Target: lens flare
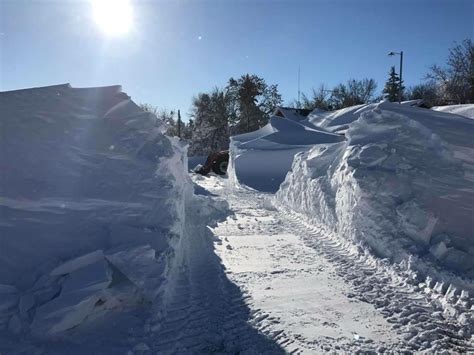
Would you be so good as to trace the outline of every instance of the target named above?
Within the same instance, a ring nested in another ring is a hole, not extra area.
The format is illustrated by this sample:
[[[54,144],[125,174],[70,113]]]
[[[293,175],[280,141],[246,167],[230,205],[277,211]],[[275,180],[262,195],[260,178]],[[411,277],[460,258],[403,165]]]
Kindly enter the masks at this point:
[[[92,4],[94,19],[98,26],[105,34],[114,36],[125,34],[131,30],[133,19],[133,10],[129,0],[92,0]]]

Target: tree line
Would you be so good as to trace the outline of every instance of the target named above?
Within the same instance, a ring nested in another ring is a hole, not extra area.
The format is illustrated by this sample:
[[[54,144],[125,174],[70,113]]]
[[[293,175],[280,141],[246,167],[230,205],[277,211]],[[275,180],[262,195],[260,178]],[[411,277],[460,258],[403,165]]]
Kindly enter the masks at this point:
[[[230,78],[224,88],[216,87],[209,92],[200,93],[193,98],[188,122],[178,125],[176,110],[158,109],[149,105],[140,105],[146,110],[155,113],[167,126],[167,135],[178,136],[190,142],[189,155],[205,155],[211,152],[228,148],[230,136],[256,130],[265,125],[277,106],[281,106],[283,101],[276,84],[267,84],[264,79],[256,75],[246,74],[236,79]],[[377,85],[374,79],[352,79],[331,88],[322,84],[308,95],[303,93],[300,100],[293,100],[288,104],[293,107],[307,109],[336,110],[351,106],[381,101],[383,99],[394,102],[398,100],[400,91],[402,100],[411,100],[422,99],[426,108],[438,105],[474,103],[474,47],[471,39],[466,39],[462,43],[456,44],[449,51],[448,59],[444,66],[434,65],[430,67],[422,82],[409,88],[405,87],[394,67],[391,67],[381,95],[376,95]]]
[[[340,84],[331,89],[324,84],[320,85],[317,89],[313,89],[310,95],[303,94],[300,104],[301,108],[310,109],[319,108],[325,110],[335,110],[354,105],[381,101],[383,99],[393,102],[398,101],[400,91],[402,100],[413,100],[422,99],[426,108],[438,105],[474,103],[474,46],[469,38],[449,50],[448,60],[444,66],[434,65],[430,67],[422,82],[406,89],[394,67],[390,68],[389,75],[384,87],[380,96],[375,96],[376,84],[374,79],[350,80],[345,84]],[[293,105],[298,105],[298,101],[293,101]]]
[[[397,101],[392,99],[394,93],[401,85],[402,95],[402,99],[407,100],[422,99],[426,107],[430,107],[438,105],[459,104],[463,104],[474,103],[474,47],[471,39],[467,39],[449,50],[447,61],[444,66],[434,65],[430,67],[428,72],[424,78],[424,82],[406,89],[400,81],[398,75],[394,73],[394,69],[392,66],[389,79],[385,86],[384,92],[388,94],[390,101]]]
[[[190,155],[206,155],[214,151],[228,149],[230,136],[256,130],[265,125],[276,107],[282,105],[283,101],[276,84],[267,84],[264,79],[256,75],[245,74],[238,78],[230,78],[226,86],[222,88],[216,87],[209,92],[200,93],[193,98],[189,116],[191,117],[188,122],[181,125],[182,138],[188,140],[190,144],[188,151]],[[155,113],[167,126],[167,135],[177,136],[178,126],[174,110],[160,110],[148,105],[140,105],[143,109]]]

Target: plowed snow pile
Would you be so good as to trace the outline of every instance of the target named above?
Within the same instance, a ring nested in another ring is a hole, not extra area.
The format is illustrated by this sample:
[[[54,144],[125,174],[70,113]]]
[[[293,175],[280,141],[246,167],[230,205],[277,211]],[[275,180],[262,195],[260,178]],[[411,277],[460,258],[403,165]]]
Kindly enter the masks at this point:
[[[346,140],[338,143],[316,145],[310,150],[296,155],[292,168],[276,195],[278,203],[304,215],[312,222],[341,237],[352,240],[369,248],[378,256],[397,262],[404,262],[425,274],[449,282],[456,281],[462,288],[473,289],[474,267],[474,121],[451,114],[389,103],[363,105],[328,113],[316,113],[309,116],[308,122],[332,132],[345,132]]]
[[[118,87],[78,89],[65,85],[0,93],[0,165],[1,173],[0,196],[0,330],[15,334],[31,332],[40,337],[54,336],[110,311],[149,302],[164,303],[173,283],[172,274],[179,264],[184,213],[184,200],[191,186],[185,170],[185,153],[178,142],[163,135],[155,116],[144,112]]]

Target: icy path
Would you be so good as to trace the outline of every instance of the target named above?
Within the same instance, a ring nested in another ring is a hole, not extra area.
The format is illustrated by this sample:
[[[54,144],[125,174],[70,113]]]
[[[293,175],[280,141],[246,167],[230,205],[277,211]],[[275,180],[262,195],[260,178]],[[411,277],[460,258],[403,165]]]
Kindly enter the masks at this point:
[[[473,350],[472,343],[462,336],[466,329],[456,320],[443,315],[436,303],[436,294],[428,295],[416,286],[412,286],[404,272],[373,265],[370,259],[365,260],[305,223],[290,212],[277,211],[269,202],[269,196],[245,190],[229,192],[225,187],[225,180],[212,177],[195,179],[197,183],[212,193],[227,200],[234,214],[212,230],[216,237],[215,248],[226,269],[227,277],[241,289],[252,317],[250,322],[259,332],[268,336],[281,346],[284,351],[293,353],[315,353],[323,350],[370,351],[454,350],[459,351]]]

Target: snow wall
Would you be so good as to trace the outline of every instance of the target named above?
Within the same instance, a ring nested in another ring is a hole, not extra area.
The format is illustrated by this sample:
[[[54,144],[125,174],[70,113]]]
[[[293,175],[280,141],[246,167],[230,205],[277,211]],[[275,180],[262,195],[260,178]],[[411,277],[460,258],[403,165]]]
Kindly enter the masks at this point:
[[[291,167],[295,154],[310,149],[314,144],[335,142],[343,140],[341,136],[313,126],[306,126],[297,122],[284,118],[273,116],[267,125],[256,131],[231,137],[228,173],[231,183],[235,186],[243,185],[264,192],[276,192]]]
[[[333,144],[317,144],[310,150],[296,155],[292,168],[276,195],[276,203],[306,216],[308,220],[339,236],[350,239],[367,247],[380,257],[388,258],[395,262],[407,261],[418,270],[430,275],[436,272],[454,274],[473,290],[474,268],[474,133],[474,122],[456,115],[434,112],[430,110],[388,103],[363,105],[332,112],[309,115],[308,123],[319,125],[329,131],[346,131],[346,141]]]
[[[138,303],[158,301],[171,291],[173,268],[179,267],[177,260],[181,255],[185,200],[192,190],[187,171],[186,150],[178,141],[164,136],[155,116],[140,109],[118,86],[99,88],[71,88],[68,84],[0,93],[0,165],[1,173],[0,196],[0,330],[7,328],[15,333],[31,330],[39,336],[53,335],[76,326],[87,318],[104,311]]]

